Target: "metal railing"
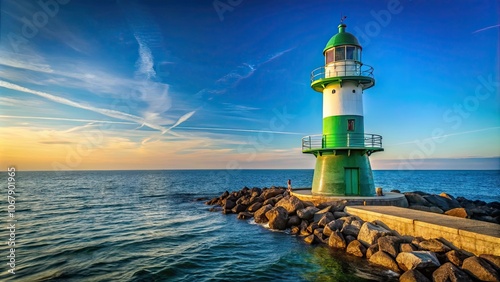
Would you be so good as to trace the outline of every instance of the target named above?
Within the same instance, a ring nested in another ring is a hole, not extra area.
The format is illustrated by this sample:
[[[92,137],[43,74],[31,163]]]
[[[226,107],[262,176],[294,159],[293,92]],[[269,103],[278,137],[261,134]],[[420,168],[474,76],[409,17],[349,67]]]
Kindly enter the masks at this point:
[[[311,82],[326,78],[332,77],[353,76],[362,76],[369,77],[373,78],[373,73],[374,69],[370,66],[357,61],[343,61],[341,62],[337,62],[330,65],[324,66],[314,69],[311,73]]]
[[[382,136],[374,134],[346,133],[348,134],[339,134],[317,135],[306,136],[302,138],[302,151],[306,151],[310,150],[321,149],[350,148],[382,148]]]

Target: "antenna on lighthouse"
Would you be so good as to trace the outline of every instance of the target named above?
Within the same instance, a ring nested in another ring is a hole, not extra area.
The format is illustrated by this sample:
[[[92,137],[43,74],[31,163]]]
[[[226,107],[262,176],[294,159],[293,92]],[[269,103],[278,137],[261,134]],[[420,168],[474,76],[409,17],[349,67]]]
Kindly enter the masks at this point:
[[[341,17],[340,21],[341,25],[343,22],[347,17],[348,16],[342,15],[342,14],[341,12]]]

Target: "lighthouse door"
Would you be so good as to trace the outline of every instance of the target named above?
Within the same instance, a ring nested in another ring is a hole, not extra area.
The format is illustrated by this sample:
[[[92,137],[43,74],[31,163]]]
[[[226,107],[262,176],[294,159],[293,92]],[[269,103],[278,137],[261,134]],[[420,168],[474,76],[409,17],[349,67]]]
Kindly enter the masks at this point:
[[[345,179],[346,189],[345,194],[348,195],[359,195],[359,169],[357,168],[345,168]]]

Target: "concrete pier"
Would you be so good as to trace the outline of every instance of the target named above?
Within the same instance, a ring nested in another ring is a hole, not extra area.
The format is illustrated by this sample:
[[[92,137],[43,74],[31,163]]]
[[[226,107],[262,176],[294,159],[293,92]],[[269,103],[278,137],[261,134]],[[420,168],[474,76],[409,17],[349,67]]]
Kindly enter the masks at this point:
[[[343,204],[351,206],[358,205],[364,206],[365,205],[374,206],[372,205],[383,206],[391,206],[408,207],[408,203],[404,195],[399,193],[385,192],[383,196],[335,196],[313,195],[311,188],[299,188],[293,190],[292,195],[298,198],[303,201],[310,201],[316,205],[320,203],[330,203]]]
[[[456,247],[477,255],[484,254],[489,254],[500,256],[500,225],[493,223],[455,217],[439,214],[398,207],[390,206],[349,206],[344,209],[349,214],[357,216],[366,221],[381,221],[390,228],[403,235],[419,236],[426,239],[435,238],[441,238],[451,243]]]

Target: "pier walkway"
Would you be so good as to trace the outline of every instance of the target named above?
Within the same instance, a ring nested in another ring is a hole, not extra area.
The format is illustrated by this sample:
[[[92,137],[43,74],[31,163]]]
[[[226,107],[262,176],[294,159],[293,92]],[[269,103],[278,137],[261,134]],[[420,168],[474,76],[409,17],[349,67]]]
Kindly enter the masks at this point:
[[[484,254],[490,254],[500,256],[500,225],[476,220],[460,218],[451,216],[398,207],[392,206],[346,206],[345,211],[349,214],[354,215],[359,217],[365,221],[381,221],[388,227],[403,235],[419,236],[427,239],[434,238],[440,238],[445,240],[452,244],[456,247],[477,255]]]

